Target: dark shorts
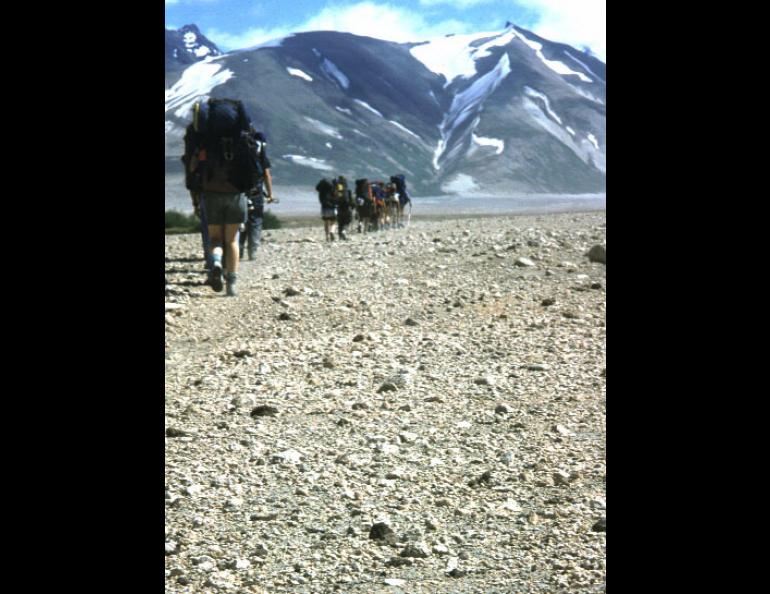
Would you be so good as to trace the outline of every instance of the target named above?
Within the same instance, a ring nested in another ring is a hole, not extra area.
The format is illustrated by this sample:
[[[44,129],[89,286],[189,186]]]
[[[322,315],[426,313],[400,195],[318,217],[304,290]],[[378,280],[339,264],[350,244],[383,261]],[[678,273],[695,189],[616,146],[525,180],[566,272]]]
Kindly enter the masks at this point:
[[[213,225],[234,224],[238,225],[246,222],[247,214],[247,203],[246,196],[241,194],[205,192],[202,196],[205,206],[207,221],[209,225]]]
[[[322,206],[321,215],[322,219],[327,220],[336,220],[336,207],[327,208]]]

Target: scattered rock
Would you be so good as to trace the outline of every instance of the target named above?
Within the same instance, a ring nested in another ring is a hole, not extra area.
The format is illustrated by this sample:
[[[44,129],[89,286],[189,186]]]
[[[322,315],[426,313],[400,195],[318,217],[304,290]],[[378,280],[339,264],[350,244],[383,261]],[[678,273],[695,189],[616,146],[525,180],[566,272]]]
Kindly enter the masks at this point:
[[[514,264],[517,266],[522,267],[533,267],[535,266],[535,262],[528,258],[524,257],[520,257],[515,260]]]
[[[382,541],[392,544],[396,542],[396,534],[386,522],[377,522],[371,526],[369,533],[369,538],[373,540]]]
[[[595,245],[585,254],[591,262],[598,262],[606,265],[606,246],[602,245]]]
[[[474,384],[488,386],[492,386],[496,385],[496,379],[492,376],[486,375],[484,376],[478,377],[474,379]]]
[[[400,557],[419,558],[427,558],[430,556],[431,552],[427,545],[423,542],[419,542],[415,543],[411,543],[407,544],[405,548],[400,552]]]
[[[600,518],[592,527],[592,531],[597,532],[606,532],[606,518]]]
[[[256,417],[273,416],[277,415],[278,411],[276,407],[269,405],[259,405],[254,408],[250,413],[252,417]]]
[[[271,463],[276,464],[299,464],[303,455],[298,451],[289,449],[275,454],[271,458]]]
[[[496,406],[494,412],[499,415],[506,415],[511,413],[512,409],[509,405],[502,403]]]

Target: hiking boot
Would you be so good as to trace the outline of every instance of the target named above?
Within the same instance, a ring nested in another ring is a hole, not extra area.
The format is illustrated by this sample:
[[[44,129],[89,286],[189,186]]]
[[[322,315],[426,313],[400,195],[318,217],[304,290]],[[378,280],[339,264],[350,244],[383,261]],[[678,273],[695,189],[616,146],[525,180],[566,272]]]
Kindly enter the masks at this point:
[[[226,284],[226,296],[237,296],[236,286],[235,288],[237,277],[235,273],[229,273],[225,276]]]
[[[256,249],[252,250],[249,250],[248,252],[248,256],[249,260],[253,260],[252,261],[256,259]]]
[[[348,238],[346,234],[344,232],[340,231],[339,235],[341,240],[347,240]]]
[[[223,288],[223,271],[221,263],[216,260],[213,264],[211,274],[211,286],[215,292],[221,292]]]

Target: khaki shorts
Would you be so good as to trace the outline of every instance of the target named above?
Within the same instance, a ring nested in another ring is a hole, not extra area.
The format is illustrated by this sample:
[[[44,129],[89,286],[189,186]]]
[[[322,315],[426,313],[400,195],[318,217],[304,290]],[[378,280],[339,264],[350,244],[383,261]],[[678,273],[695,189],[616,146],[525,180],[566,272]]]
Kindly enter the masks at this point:
[[[247,200],[244,194],[204,192],[202,196],[208,224],[213,225],[234,224],[238,225],[246,222],[247,214]]]

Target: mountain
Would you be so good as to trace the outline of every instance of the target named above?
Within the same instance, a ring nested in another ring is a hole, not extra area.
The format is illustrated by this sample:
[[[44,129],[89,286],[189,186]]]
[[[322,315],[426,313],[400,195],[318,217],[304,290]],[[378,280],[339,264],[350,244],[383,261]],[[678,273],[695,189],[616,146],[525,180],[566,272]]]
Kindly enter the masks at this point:
[[[266,133],[275,180],[282,185],[313,186],[320,177],[342,174],[349,178],[379,179],[403,172],[415,193],[575,193],[605,191],[605,131],[606,65],[595,57],[567,45],[549,41],[510,23],[502,31],[442,37],[419,43],[397,43],[345,33],[324,31],[299,33],[258,46],[224,54],[205,55],[180,69],[179,56],[190,58],[176,47],[176,62],[169,71],[169,44],[167,40],[166,137],[167,172],[179,174],[183,135],[194,101],[207,97],[233,97],[243,100],[257,127]],[[188,26],[197,39],[205,39]]]
[[[222,52],[218,49],[216,45],[205,37],[194,24],[184,26],[178,30],[165,30],[165,67],[168,87],[170,76],[172,85],[183,70],[189,65],[212,57],[221,56]]]

